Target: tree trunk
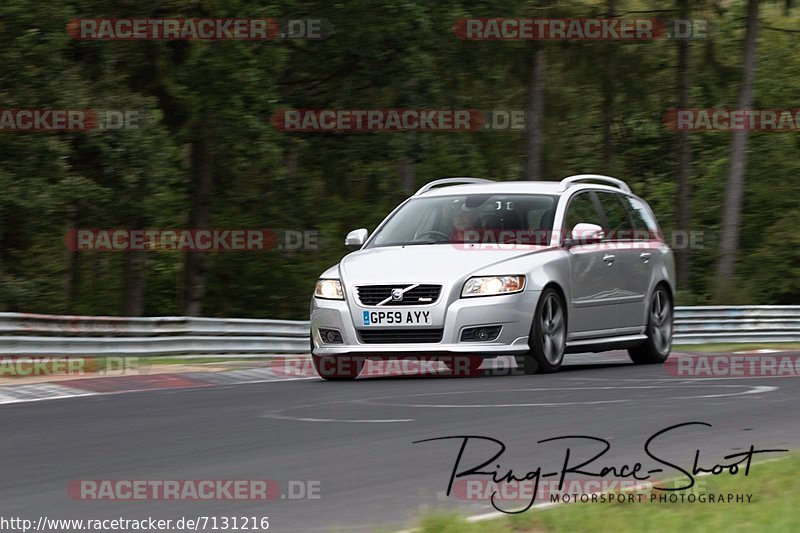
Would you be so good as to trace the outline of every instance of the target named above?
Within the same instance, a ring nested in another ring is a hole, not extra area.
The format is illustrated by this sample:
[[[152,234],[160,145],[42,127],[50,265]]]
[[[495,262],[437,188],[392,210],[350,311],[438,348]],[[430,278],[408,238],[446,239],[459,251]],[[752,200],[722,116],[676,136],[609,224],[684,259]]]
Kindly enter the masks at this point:
[[[290,139],[288,144],[284,149],[282,159],[282,168],[285,170],[280,179],[280,188],[276,191],[273,190],[269,183],[265,184],[269,198],[272,194],[281,195],[287,195],[287,197],[296,197],[302,194],[300,190],[302,186],[297,179],[300,150],[298,143],[294,139]],[[294,221],[306,218],[312,225],[316,214],[310,214],[305,212],[302,206],[294,202],[291,210],[280,209],[278,213],[274,213],[272,217],[272,224],[276,227],[289,227]],[[329,187],[327,180],[324,187]]]
[[[146,252],[142,251],[129,251],[124,253],[123,280],[124,284],[122,312],[123,316],[141,316],[144,312],[146,273]]]
[[[743,197],[745,174],[747,162],[748,133],[746,129],[732,131],[731,144],[724,203],[720,241],[720,255],[717,267],[714,293],[716,302],[720,303],[731,298],[736,257],[738,251],[741,228],[741,212]],[[745,44],[743,66],[743,79],[736,105],[737,110],[750,109],[752,105],[752,91],[755,75],[757,43],[758,17],[759,8],[758,0],[748,0]]]
[[[409,195],[414,193],[415,177],[415,164],[413,158],[408,155],[403,155],[400,164],[400,176],[404,192]]]
[[[80,281],[80,265],[79,261],[81,252],[68,249],[65,251],[66,265],[66,269],[64,279],[64,294],[67,312],[71,312],[78,299],[78,292]],[[75,219],[76,217],[74,209],[70,209],[70,213],[68,216],[67,232],[71,231],[75,229]]]
[[[603,161],[606,171],[610,171],[610,164],[613,156],[612,126],[614,115],[614,98],[615,94],[614,81],[616,74],[615,50],[616,44],[604,45],[604,58],[605,66],[602,81],[603,107],[602,111],[603,117],[602,121],[603,147]],[[612,18],[616,17],[614,0],[608,0],[607,5],[607,17]]]
[[[146,251],[128,251],[123,254],[123,289],[122,312],[123,316],[140,316],[144,313],[146,276]],[[130,199],[139,205],[143,204],[148,193],[147,176],[141,176],[136,185],[130,192]],[[132,230],[143,230],[147,224],[147,217],[144,210],[139,210],[134,216]]]
[[[603,156],[602,160],[607,172],[609,171],[611,161],[613,157],[612,126],[614,111],[613,107],[614,103],[614,99],[612,83],[608,76],[604,76],[603,83],[603,125],[602,129],[603,139]],[[606,65],[608,69],[613,60],[609,59]]]
[[[543,129],[544,107],[544,92],[546,61],[546,49],[541,45],[536,51],[531,62],[531,72],[526,113],[527,123],[526,156],[525,172],[524,179],[529,180],[541,180],[543,163]]]
[[[688,238],[691,222],[691,183],[692,167],[691,132],[682,130],[678,132],[678,167],[677,171],[678,193],[676,214],[677,222],[677,229],[682,233],[681,244],[676,250],[677,285],[684,289],[688,288],[690,281],[690,251],[688,247]],[[679,39],[677,43],[678,49],[678,109],[688,109],[690,105],[689,50],[690,43],[688,39]],[[682,20],[689,20],[689,0],[677,0],[677,8],[679,13],[678,18]]]
[[[192,178],[191,197],[191,203],[188,221],[188,229],[206,228],[209,222],[210,204],[213,180],[213,170],[211,158],[207,145],[204,141],[200,140],[192,144],[190,170]],[[183,281],[180,308],[180,313],[187,316],[197,316],[201,314],[206,285],[207,259],[203,252],[187,251],[184,255]]]

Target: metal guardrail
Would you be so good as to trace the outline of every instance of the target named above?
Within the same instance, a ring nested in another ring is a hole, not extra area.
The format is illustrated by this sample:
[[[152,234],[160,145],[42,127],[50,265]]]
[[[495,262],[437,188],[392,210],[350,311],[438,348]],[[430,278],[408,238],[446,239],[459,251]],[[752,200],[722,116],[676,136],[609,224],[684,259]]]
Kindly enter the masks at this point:
[[[12,313],[0,313],[0,354],[11,355],[47,354],[52,355],[132,355],[155,356],[183,355],[276,354],[309,353],[309,321],[246,319],[225,319],[182,317],[98,317]]]
[[[675,308],[675,326],[673,342],[677,344],[730,343],[799,342],[800,342],[800,305],[793,306],[679,306]]]
[[[179,355],[288,354],[309,353],[309,321],[299,321],[258,319],[226,319],[183,317],[96,317],[10,313],[0,313],[0,355],[80,355],[85,356],[124,355],[162,356]],[[692,306],[675,308],[674,344],[800,342],[800,306]]]

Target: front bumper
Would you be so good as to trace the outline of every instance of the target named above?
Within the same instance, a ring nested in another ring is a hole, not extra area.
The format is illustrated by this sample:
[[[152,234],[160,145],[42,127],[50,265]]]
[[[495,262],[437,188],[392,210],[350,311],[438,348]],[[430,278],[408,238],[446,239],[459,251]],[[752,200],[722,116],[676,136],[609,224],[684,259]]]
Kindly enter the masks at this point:
[[[527,290],[515,294],[469,298],[441,299],[435,304],[425,308],[432,310],[433,322],[432,326],[418,326],[418,329],[443,329],[441,342],[432,343],[394,343],[390,344],[362,343],[355,323],[364,310],[376,310],[355,304],[351,299],[344,301],[313,298],[311,306],[311,336],[314,356],[331,356],[354,354],[368,356],[407,356],[461,354],[491,356],[522,354],[528,351],[528,340],[533,317],[540,294],[539,290]],[[491,341],[460,341],[462,332],[465,328],[498,325],[502,327],[497,338]],[[324,343],[320,335],[320,328],[338,330],[341,335],[343,343]]]

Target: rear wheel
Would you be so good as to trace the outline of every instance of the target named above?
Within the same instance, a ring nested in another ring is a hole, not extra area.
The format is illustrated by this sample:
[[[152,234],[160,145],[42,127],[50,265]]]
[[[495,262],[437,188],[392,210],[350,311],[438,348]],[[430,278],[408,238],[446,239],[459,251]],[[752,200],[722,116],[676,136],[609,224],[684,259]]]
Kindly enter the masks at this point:
[[[627,350],[632,361],[637,364],[659,364],[664,362],[670,354],[672,342],[673,320],[673,303],[668,289],[663,285],[658,285],[653,293],[648,311],[647,340],[640,345]]]
[[[315,369],[320,376],[325,380],[338,381],[354,380],[360,373],[364,365],[364,359],[350,356],[321,357],[312,354],[312,361]]]
[[[567,321],[566,308],[558,292],[552,288],[546,288],[541,294],[534,317],[529,338],[529,349],[528,353],[516,356],[517,366],[523,369],[525,374],[544,373],[550,373],[558,371],[563,360],[566,343]]]
[[[479,370],[483,362],[483,358],[478,356],[449,356],[441,359],[450,372],[457,376],[475,376],[480,374]]]

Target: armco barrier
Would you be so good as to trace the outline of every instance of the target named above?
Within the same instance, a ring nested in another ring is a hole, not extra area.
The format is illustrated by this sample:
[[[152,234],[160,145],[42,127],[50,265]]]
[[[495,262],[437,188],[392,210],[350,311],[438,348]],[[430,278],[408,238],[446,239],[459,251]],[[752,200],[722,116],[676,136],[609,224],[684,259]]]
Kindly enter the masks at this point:
[[[0,313],[0,355],[131,355],[154,356],[182,355],[285,354],[307,353],[309,345],[309,323],[305,321],[258,319],[228,319],[181,317],[101,317]],[[675,344],[800,342],[800,306],[692,306],[675,308]]]
[[[302,321],[253,319],[225,319],[182,317],[111,317],[48,315],[16,313],[0,313],[0,354],[11,355],[126,355],[159,356],[179,355],[276,354],[308,353],[309,348],[309,323]]]
[[[675,321],[674,342],[680,344],[725,343],[800,342],[800,306],[688,306],[675,308]]]

